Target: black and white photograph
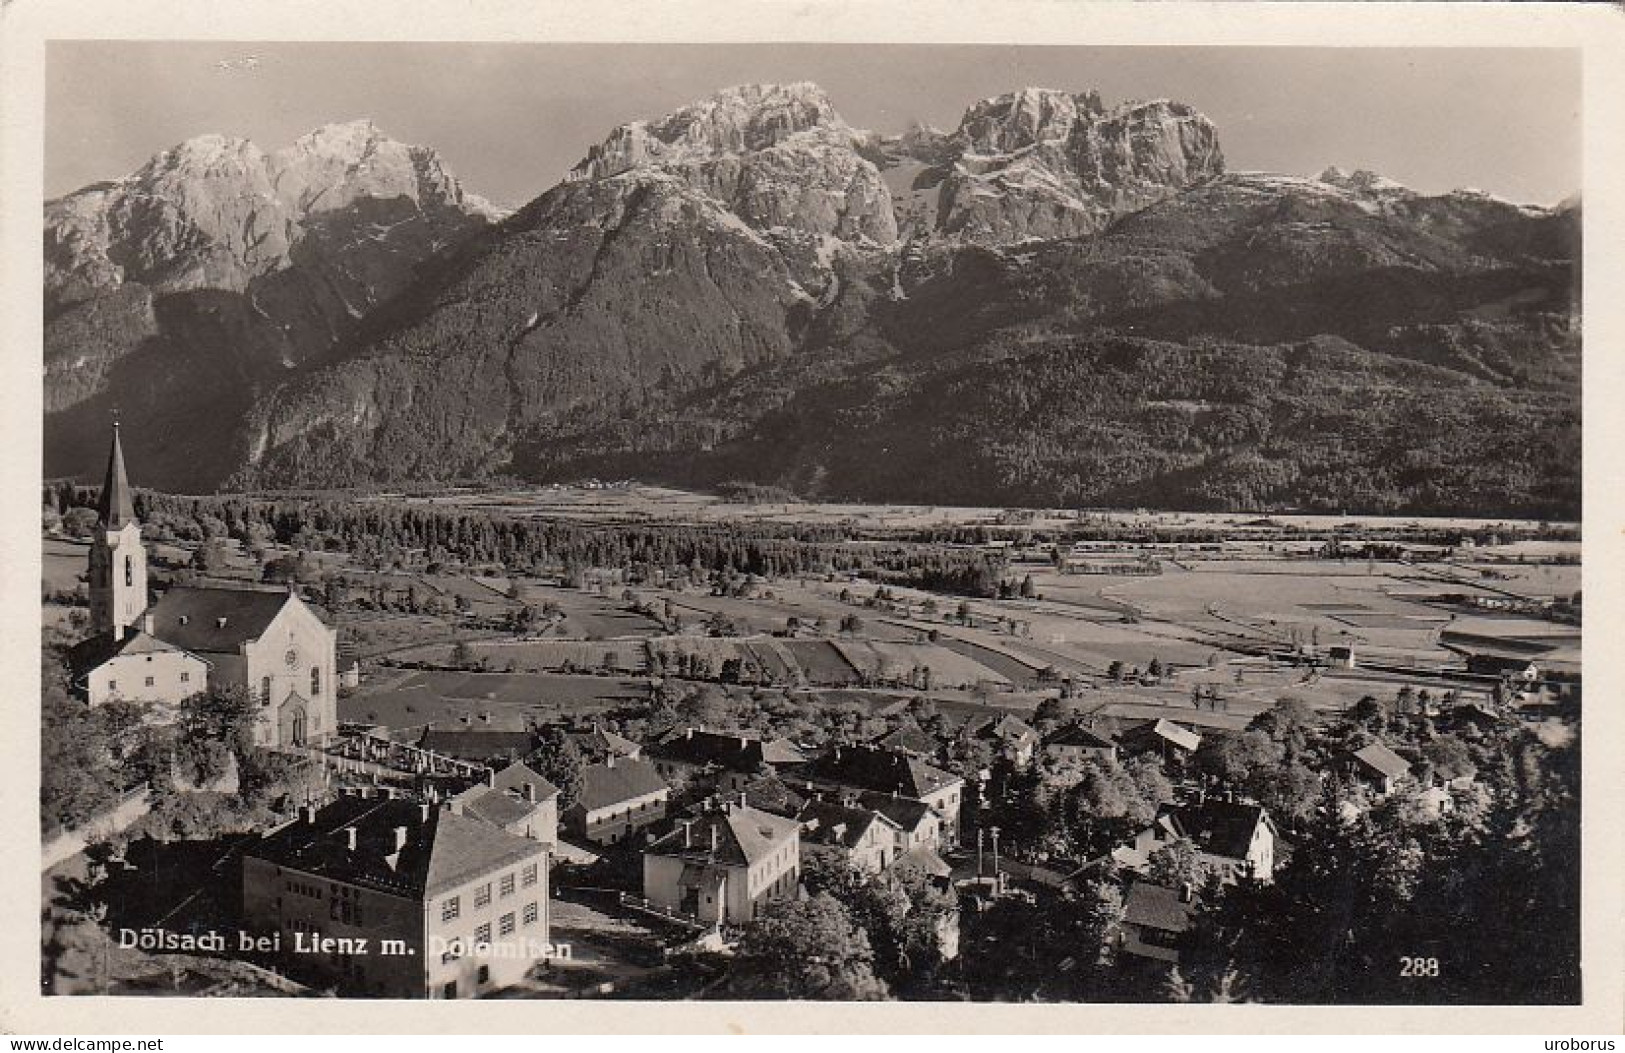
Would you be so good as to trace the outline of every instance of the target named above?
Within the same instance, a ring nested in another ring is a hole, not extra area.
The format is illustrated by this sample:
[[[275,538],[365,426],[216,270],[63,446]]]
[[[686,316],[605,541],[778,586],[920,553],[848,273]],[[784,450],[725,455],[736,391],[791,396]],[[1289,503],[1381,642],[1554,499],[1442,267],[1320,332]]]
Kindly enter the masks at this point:
[[[67,1017],[76,998],[668,1003],[880,1002],[1128,1006],[1577,1007],[1604,977],[1584,948],[1585,841],[1619,816],[1582,811],[1582,773],[1620,767],[1617,740],[1581,754],[1592,709],[1618,694],[1582,691],[1582,373],[1589,347],[1585,65],[1579,46],[1095,43],[1078,31],[1054,43],[86,38],[43,41],[39,223],[42,302],[25,290],[38,339],[6,348],[39,390],[38,544],[38,993]],[[7,733],[33,737],[27,697]]]

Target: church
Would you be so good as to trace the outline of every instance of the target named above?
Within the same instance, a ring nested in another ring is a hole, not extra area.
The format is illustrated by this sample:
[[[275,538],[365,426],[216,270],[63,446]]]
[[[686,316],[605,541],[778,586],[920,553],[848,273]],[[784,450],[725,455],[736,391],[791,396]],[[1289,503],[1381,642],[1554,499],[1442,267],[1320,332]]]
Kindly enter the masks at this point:
[[[70,657],[76,686],[93,707],[115,699],[152,704],[155,719],[169,719],[181,700],[206,689],[241,688],[261,709],[254,740],[260,745],[301,745],[321,740],[337,729],[337,635],[310,606],[291,591],[219,586],[170,588],[149,603],[146,556],[116,422],[89,560],[89,591],[93,636],[74,648]]]

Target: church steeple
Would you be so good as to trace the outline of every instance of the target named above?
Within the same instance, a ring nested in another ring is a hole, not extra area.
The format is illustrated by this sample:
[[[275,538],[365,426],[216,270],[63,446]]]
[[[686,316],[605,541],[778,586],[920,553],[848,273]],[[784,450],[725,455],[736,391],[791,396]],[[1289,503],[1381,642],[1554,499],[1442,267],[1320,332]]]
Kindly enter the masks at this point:
[[[136,622],[148,605],[146,554],[141,538],[141,527],[135,515],[131,488],[124,460],[118,424],[115,420],[105,480],[98,507],[100,522],[91,547],[89,562],[89,587],[93,629],[99,633],[111,633],[116,640]]]
[[[126,523],[135,519],[131,489],[124,461],[118,420],[113,421],[112,443],[103,487],[98,507],[100,522],[104,529],[116,531]]]

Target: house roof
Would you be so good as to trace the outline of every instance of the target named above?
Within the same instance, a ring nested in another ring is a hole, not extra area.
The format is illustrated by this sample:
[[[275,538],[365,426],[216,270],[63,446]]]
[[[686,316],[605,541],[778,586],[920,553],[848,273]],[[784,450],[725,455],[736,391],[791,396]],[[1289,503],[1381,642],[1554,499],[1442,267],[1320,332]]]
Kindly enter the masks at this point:
[[[752,807],[786,816],[795,816],[811,796],[800,792],[776,775],[756,778],[744,786],[745,803]]]
[[[244,854],[313,875],[407,896],[430,896],[527,859],[547,853],[541,844],[509,833],[480,820],[402,799],[344,797],[318,810],[312,819],[305,815],[268,833]],[[396,829],[404,831],[404,843],[397,850]],[[349,848],[349,829],[355,829],[355,850]]]
[[[70,649],[67,656],[70,671],[75,680],[80,679],[115,656],[122,655],[169,653],[191,653],[167,641],[161,640],[140,631],[125,634],[121,639],[114,639],[110,633],[102,633],[82,641]]]
[[[1197,733],[1160,717],[1159,719],[1132,728],[1126,735],[1135,737],[1150,736],[1158,738],[1186,751],[1195,751],[1200,744],[1201,736]]]
[[[1116,744],[1108,737],[1102,736],[1084,725],[1075,723],[1061,728],[1050,734],[1044,741],[1044,746],[1060,746],[1093,749],[1114,749]]]
[[[807,759],[804,753],[788,737],[779,737],[762,743],[762,760],[769,765],[791,765],[804,763]]]
[[[861,808],[852,808],[832,801],[815,800],[805,803],[797,817],[808,840],[851,848],[860,844],[872,825],[880,823],[894,831],[898,829],[896,824],[877,811]]]
[[[863,790],[897,794],[918,799],[964,780],[939,769],[912,755],[871,745],[835,746],[812,761],[806,772],[811,778]]]
[[[749,733],[709,731],[703,728],[677,728],[668,733],[646,751],[651,757],[697,767],[716,766],[723,769],[745,773],[754,773],[766,764],[763,740]]]
[[[582,782],[577,797],[577,805],[588,811],[595,811],[647,796],[666,789],[667,785],[650,762],[641,759],[611,758],[605,762],[588,765],[582,769]]]
[[[1199,804],[1165,805],[1158,813],[1158,822],[1166,821],[1174,835],[1189,838],[1202,851],[1212,855],[1233,859],[1245,859],[1260,824],[1268,824],[1273,834],[1273,825],[1262,807],[1219,800],[1209,800]]]
[[[488,729],[436,729],[431,727],[425,729],[416,744],[423,749],[467,760],[482,761],[501,756],[511,759],[529,753],[534,743],[532,732]]]
[[[687,821],[657,840],[645,850],[647,854],[679,858],[696,863],[713,863],[728,866],[748,866],[770,855],[789,841],[798,839],[801,827],[797,821],[746,806],[730,805],[722,809],[705,812],[691,821]]]
[[[135,520],[132,493],[124,461],[119,426],[116,420],[113,424],[112,439],[103,487],[99,497],[97,510],[100,523],[108,530],[117,530],[127,522]]]
[[[1387,778],[1399,778],[1409,773],[1411,769],[1411,765],[1382,742],[1374,742],[1352,753],[1353,758],[1368,768]]]
[[[1182,901],[1177,890],[1147,882],[1139,881],[1130,887],[1124,903],[1124,923],[1181,934],[1190,927],[1191,904]]]
[[[198,653],[238,653],[243,644],[258,639],[276,616],[295,598],[285,590],[208,587],[171,587],[145,612],[152,620],[152,634],[183,649]]]
[[[490,783],[477,783],[453,798],[462,802],[465,813],[504,827],[528,817],[549,800],[557,797],[560,791],[544,777],[523,763],[515,763],[492,775]]]
[[[915,869],[933,877],[949,877],[952,873],[952,867],[933,849],[928,845],[918,845],[898,857],[894,866],[903,869]]]
[[[908,724],[904,724],[883,734],[872,740],[872,744],[883,748],[892,749],[921,756],[932,756],[938,751],[939,745],[935,739],[916,726]]]
[[[1036,742],[1039,734],[1030,726],[1012,715],[1006,714],[996,718],[991,718],[981,723],[973,729],[972,734],[978,738],[990,738],[1015,746]]]
[[[881,813],[904,831],[914,832],[927,817],[933,814],[933,809],[921,802],[891,794],[872,792],[859,793],[857,803]]]

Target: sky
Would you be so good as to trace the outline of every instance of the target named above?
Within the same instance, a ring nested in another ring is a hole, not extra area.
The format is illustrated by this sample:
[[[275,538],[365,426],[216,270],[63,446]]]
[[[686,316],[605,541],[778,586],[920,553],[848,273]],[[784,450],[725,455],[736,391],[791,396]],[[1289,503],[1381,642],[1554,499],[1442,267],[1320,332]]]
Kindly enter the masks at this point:
[[[135,170],[152,154],[198,134],[241,135],[268,152],[325,123],[370,117],[393,139],[434,147],[467,189],[511,208],[541,194],[617,124],[660,116],[722,87],[740,83],[812,80],[823,87],[848,124],[883,132],[899,132],[916,120],[951,130],[971,102],[1025,86],[1099,91],[1105,103],[1166,97],[1191,104],[1214,121],[1229,168],[1311,175],[1331,166],[1372,169],[1428,194],[1469,186],[1525,203],[1552,204],[1580,189],[1581,93],[1579,52],[1547,48],[1405,48],[846,45],[607,45],[504,43],[243,43],[54,41],[47,52],[45,193],[54,196]]]

